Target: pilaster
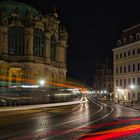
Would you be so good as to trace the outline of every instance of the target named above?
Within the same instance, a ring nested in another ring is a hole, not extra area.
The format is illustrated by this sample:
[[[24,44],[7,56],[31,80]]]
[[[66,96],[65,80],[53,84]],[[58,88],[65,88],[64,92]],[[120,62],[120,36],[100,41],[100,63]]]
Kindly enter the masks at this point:
[[[25,50],[25,55],[32,56],[33,56],[33,42],[34,36],[34,32],[33,28],[29,27],[31,28],[26,28],[25,31],[25,48],[24,52]]]
[[[47,63],[50,63],[50,41],[51,33],[49,32],[45,32],[45,56]]]
[[[1,54],[8,54],[8,27],[6,26],[1,26],[0,29],[0,33],[1,31],[0,36],[1,40],[0,41],[0,48]]]

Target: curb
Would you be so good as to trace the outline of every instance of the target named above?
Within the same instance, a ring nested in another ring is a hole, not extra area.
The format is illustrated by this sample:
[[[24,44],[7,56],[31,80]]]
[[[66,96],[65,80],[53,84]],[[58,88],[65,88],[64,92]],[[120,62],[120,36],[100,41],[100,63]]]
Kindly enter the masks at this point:
[[[138,111],[140,111],[140,109],[138,109],[134,107],[128,105],[118,104],[119,105],[127,107],[134,109]]]
[[[81,100],[77,101],[66,102],[58,103],[45,104],[35,105],[31,105],[19,107],[15,107],[7,108],[0,109],[0,112],[11,111],[25,110],[32,109],[36,109],[43,108],[52,107],[65,106],[78,104],[85,103],[89,100],[85,99],[83,101],[83,97],[82,96]]]

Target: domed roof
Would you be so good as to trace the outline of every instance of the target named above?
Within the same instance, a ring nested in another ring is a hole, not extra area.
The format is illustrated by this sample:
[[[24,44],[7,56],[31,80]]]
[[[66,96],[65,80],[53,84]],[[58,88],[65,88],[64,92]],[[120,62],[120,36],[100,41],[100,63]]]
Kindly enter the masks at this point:
[[[25,18],[26,12],[30,10],[32,12],[33,16],[35,16],[39,15],[39,11],[38,11],[33,7],[24,3],[20,2],[12,1],[13,0],[9,0],[1,2],[0,3],[0,9],[4,9],[7,16],[11,15],[11,13],[12,13],[16,10],[18,10],[18,12],[20,16],[24,16]]]

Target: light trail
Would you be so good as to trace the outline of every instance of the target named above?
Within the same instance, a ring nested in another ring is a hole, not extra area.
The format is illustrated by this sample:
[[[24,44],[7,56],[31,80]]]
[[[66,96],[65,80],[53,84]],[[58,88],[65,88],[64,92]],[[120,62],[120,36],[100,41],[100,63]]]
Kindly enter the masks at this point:
[[[30,138],[34,138],[35,135],[38,135],[42,132],[44,132],[44,135],[43,136],[45,137],[49,136],[48,138],[55,136],[53,135],[56,134],[54,135],[56,136],[61,135],[67,133],[71,131],[75,131],[75,129],[77,130],[78,128],[82,128],[80,127],[72,129],[69,129],[65,131],[60,130],[56,131],[47,131],[47,130],[61,126],[66,125],[73,122],[87,118],[91,116],[93,116],[100,112],[103,108],[100,104],[96,103],[93,101],[91,102],[93,102],[100,107],[100,109],[92,114],[82,117],[79,117],[75,119],[68,121],[55,125],[51,126],[52,127],[43,128],[39,129],[32,133],[22,136],[16,137],[12,139],[9,140],[16,140],[20,139],[21,140],[25,140]],[[52,134],[53,136],[52,136],[49,135]],[[44,138],[46,139],[48,139],[46,138]]]
[[[60,83],[52,82],[48,81],[47,84],[48,85],[60,87],[69,88],[78,89],[82,92],[80,93],[87,93],[88,90],[86,90],[88,89],[82,86],[77,86],[73,84],[74,85],[65,83]],[[34,85],[38,82],[37,81],[33,79],[17,78],[19,77],[13,78],[0,75],[0,81],[8,82],[13,80],[20,83],[28,83]],[[0,86],[0,87],[4,87],[2,86]],[[20,88],[20,86],[17,87]],[[8,87],[7,85],[6,87]]]
[[[129,125],[121,128],[117,128],[112,130],[108,130],[100,132],[98,132],[91,134],[86,135],[86,136],[85,138],[81,138],[81,140],[112,140],[116,138],[119,138],[125,136],[132,135],[138,133],[140,133],[140,125]]]

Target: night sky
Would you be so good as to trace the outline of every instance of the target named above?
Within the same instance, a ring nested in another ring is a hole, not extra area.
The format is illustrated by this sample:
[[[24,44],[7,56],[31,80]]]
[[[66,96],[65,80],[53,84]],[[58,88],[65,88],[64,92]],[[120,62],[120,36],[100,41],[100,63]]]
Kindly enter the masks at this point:
[[[112,53],[112,48],[115,48],[120,35],[122,30],[130,27],[136,24],[140,23],[140,2],[135,0],[132,1],[124,0],[71,0],[18,0],[34,6],[44,12],[48,12],[51,7],[56,6],[61,20],[68,30],[69,36],[68,58],[67,62],[68,66],[68,76],[74,78],[84,81],[84,80],[88,81],[90,76],[92,76],[95,68],[94,65],[97,59],[102,56],[102,59],[107,56],[111,57]]]

